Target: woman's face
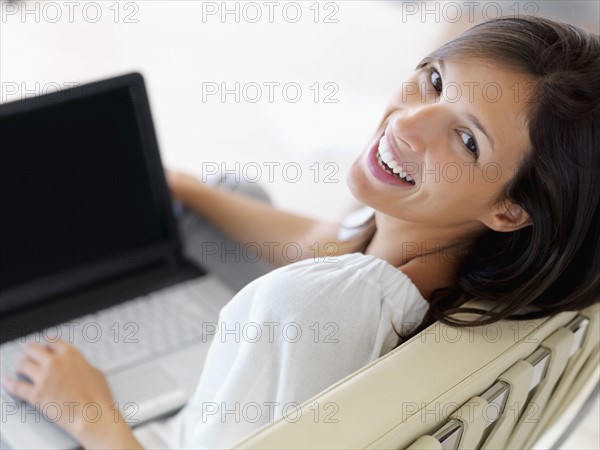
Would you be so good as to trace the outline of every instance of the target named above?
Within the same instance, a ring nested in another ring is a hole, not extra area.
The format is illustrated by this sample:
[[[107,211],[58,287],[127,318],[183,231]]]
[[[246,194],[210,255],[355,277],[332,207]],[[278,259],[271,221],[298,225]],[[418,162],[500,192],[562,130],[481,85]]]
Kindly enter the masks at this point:
[[[402,85],[388,106],[383,120],[368,147],[355,161],[347,177],[350,189],[358,200],[389,216],[430,228],[476,230],[483,224],[494,227],[492,204],[508,181],[513,177],[529,146],[526,116],[531,84],[527,77],[508,70],[493,62],[481,60],[447,59],[433,61],[415,72]]]

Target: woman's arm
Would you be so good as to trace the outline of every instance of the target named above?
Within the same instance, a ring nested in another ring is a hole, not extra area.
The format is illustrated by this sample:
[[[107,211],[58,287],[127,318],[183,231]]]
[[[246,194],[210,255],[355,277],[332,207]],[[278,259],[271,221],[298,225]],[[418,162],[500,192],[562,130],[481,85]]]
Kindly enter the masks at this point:
[[[260,246],[262,258],[273,264],[281,266],[297,260],[311,257],[319,254],[334,255],[337,244],[338,222],[324,222],[280,210],[264,202],[204,184],[194,177],[177,172],[167,171],[167,177],[170,188],[174,196],[187,206],[195,210],[230,237],[244,245],[251,243]],[[302,257],[291,260],[282,250],[286,244],[299,244]]]
[[[97,422],[84,422],[75,437],[85,449],[93,449],[130,450],[143,450],[143,448],[137,440],[128,424],[124,420],[118,409],[112,408],[118,415],[118,419],[114,420],[113,410],[109,414],[105,415]]]

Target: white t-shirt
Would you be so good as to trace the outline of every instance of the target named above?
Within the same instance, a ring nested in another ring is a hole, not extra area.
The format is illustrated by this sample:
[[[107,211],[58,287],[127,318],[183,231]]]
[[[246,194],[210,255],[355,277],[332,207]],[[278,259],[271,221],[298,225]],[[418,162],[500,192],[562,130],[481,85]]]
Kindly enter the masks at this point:
[[[301,403],[394,348],[400,336],[408,334],[421,322],[429,305],[406,275],[382,259],[359,252],[335,257],[303,260],[277,269],[253,281],[240,291],[220,312],[219,327],[213,338],[196,392],[186,406],[171,420],[155,426],[153,431],[171,448],[229,448],[262,426],[286,414],[292,421]]]

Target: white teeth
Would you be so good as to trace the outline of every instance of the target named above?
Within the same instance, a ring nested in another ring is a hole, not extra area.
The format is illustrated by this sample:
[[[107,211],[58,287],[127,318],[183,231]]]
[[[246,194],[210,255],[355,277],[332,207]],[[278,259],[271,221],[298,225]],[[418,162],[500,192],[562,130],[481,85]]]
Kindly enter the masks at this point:
[[[386,153],[390,153],[390,151],[388,143],[386,138],[385,135],[380,139],[379,143],[379,147],[378,147],[380,154]]]
[[[404,178],[408,176],[402,169],[401,166],[397,166],[392,168],[393,172],[397,174],[402,178]]]
[[[393,155],[390,150],[385,134],[379,141],[378,151],[378,155],[384,165],[391,169],[396,174],[401,178],[405,179],[408,182],[413,182],[413,178],[404,172],[399,162],[394,159]]]
[[[379,150],[379,154],[383,162],[385,162],[389,167],[393,169],[399,166],[401,164],[394,159],[393,155],[390,150],[385,134],[380,140],[378,150]],[[398,171],[394,171],[395,173],[399,173]]]
[[[380,155],[382,160],[386,163],[387,163],[394,160],[392,154],[388,152],[381,152],[380,150]]]

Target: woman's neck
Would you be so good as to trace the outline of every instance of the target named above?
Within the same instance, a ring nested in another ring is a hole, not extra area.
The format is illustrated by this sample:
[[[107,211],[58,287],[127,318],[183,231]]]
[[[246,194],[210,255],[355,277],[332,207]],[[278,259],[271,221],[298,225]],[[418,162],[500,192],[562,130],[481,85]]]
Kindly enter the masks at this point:
[[[422,227],[411,227],[407,224],[401,223],[396,219],[377,212],[375,217],[377,229],[372,239],[364,253],[384,260],[400,270],[408,276],[426,300],[430,299],[432,293],[437,289],[445,287],[455,287],[457,280],[456,274],[460,264],[466,255],[470,241],[465,240],[464,235],[470,235],[471,231],[463,230],[429,230]]]

